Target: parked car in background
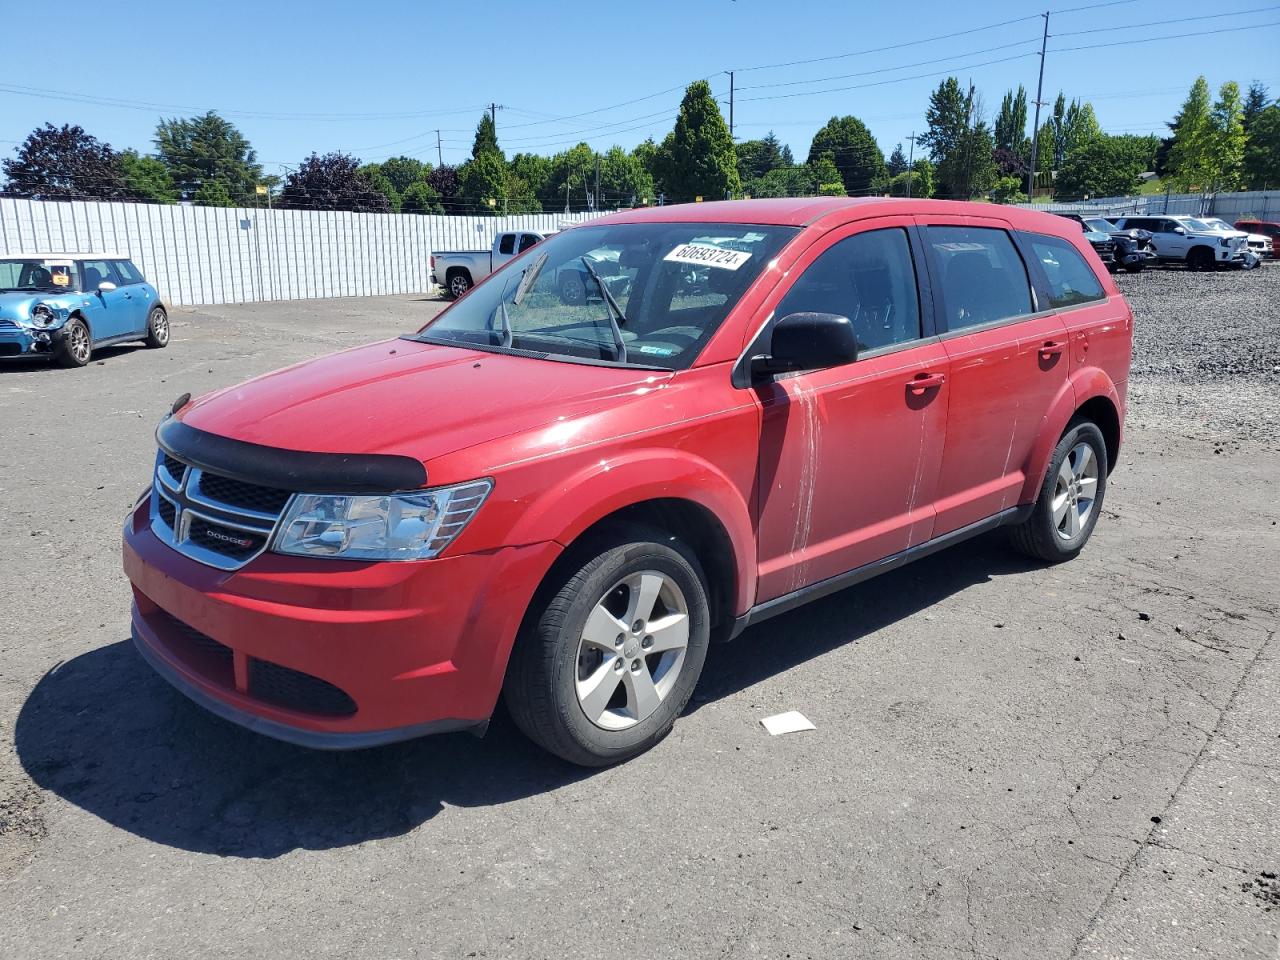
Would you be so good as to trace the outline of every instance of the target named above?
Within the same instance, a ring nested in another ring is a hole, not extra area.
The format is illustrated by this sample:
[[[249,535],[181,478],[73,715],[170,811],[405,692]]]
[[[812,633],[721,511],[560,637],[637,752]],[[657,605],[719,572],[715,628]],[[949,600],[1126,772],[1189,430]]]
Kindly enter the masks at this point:
[[[1151,232],[1150,246],[1161,262],[1184,262],[1190,270],[1209,270],[1221,265],[1248,266],[1246,234],[1234,230],[1224,231],[1211,227],[1199,219],[1187,216],[1162,215],[1158,216],[1126,216],[1113,221],[1123,230],[1138,228]]]
[[[1220,230],[1225,233],[1241,233],[1245,235],[1248,249],[1261,259],[1271,259],[1274,255],[1273,243],[1271,238],[1265,234],[1247,231],[1228,223],[1223,219],[1215,217],[1202,218],[1206,224]]]
[[[86,366],[96,348],[141,340],[151,347],[167,346],[170,333],[166,310],[154,288],[129,259],[115,255],[46,253],[0,257],[0,357],[35,355],[51,357],[66,367]]]
[[[1157,258],[1149,249],[1150,234],[1144,231],[1134,230],[1125,231],[1100,216],[1087,217],[1071,213],[1059,215],[1080,224],[1086,236],[1110,270],[1122,268],[1131,273],[1141,271],[1147,264]],[[1110,248],[1106,248],[1106,256],[1100,247],[1105,247],[1104,239],[1110,242]]]
[[[1280,222],[1253,220],[1240,220],[1235,222],[1235,227],[1248,233],[1265,236],[1272,241],[1271,255],[1273,259],[1280,255],[1277,249],[1280,245]]]
[[[509,231],[496,234],[490,250],[460,251],[443,251],[432,254],[430,260],[431,282],[441,286],[446,296],[453,299],[461,296],[499,267],[541,241],[546,235],[529,231]]]
[[[551,752],[584,766],[618,763],[665,737],[691,696],[712,640],[728,640],[755,623],[995,528],[1008,527],[1016,549],[1050,564],[1077,556],[1102,515],[1107,481],[1121,446],[1133,313],[1075,225],[1045,213],[973,202],[831,197],[682,204],[621,212],[561,232],[505,266],[415,334],[313,360],[192,401],[183,396],[158,428],[151,488],[126,518],[122,561],[133,588],[132,633],[139,652],[167,680],[208,710],[264,734],[323,749],[366,747],[444,730],[483,730],[501,695],[520,729]],[[575,264],[606,262],[611,250],[628,285],[578,305],[561,302],[556,280]]]

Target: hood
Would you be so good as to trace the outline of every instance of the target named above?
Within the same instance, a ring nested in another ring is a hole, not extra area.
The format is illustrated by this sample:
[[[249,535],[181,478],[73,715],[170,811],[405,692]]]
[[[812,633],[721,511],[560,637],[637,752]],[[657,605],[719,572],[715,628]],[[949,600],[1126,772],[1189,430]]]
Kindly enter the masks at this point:
[[[1084,234],[1087,240],[1092,244],[1106,243],[1112,240],[1112,235],[1096,231],[1086,230]]]
[[[26,320],[30,315],[31,307],[43,299],[39,293],[31,293],[25,292],[0,292],[0,317]]]
[[[286,368],[200,398],[177,414],[187,424],[208,432],[273,447],[313,452],[398,454],[424,461],[481,443],[628,402],[670,378],[671,373],[535,359],[403,340],[393,340],[364,346]]]

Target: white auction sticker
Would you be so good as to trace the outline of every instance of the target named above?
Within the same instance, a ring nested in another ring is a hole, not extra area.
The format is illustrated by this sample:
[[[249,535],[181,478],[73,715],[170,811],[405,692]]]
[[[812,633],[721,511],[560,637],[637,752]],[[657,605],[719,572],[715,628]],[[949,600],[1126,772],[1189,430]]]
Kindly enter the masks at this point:
[[[736,270],[751,258],[751,253],[731,250],[704,244],[687,243],[678,246],[665,256],[663,260],[730,270]]]

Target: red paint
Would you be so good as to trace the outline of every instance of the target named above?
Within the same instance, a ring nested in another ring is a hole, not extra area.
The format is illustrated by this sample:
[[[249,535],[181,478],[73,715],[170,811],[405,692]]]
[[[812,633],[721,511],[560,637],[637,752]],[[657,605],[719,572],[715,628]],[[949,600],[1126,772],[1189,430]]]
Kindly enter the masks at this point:
[[[1074,413],[1091,398],[1105,398],[1122,424],[1132,330],[1131,312],[1074,222],[1018,209],[936,201],[819,198],[684,205],[618,213],[612,222],[675,221],[793,224],[804,228],[749,289],[689,369],[672,373],[571,364],[405,341],[368,345],[276,372],[199,399],[177,414],[194,428],[246,441],[302,451],[405,454],[424,462],[432,486],[490,477],[495,491],[460,537],[437,559],[407,563],[333,561],[264,554],[237,572],[224,573],[181,556],[151,535],[145,504],[126,522],[123,560],[134,589],[136,627],[143,643],[198,690],[246,713],[311,731],[346,733],[388,730],[443,719],[482,721],[492,712],[521,619],[556,558],[590,526],[627,506],[658,499],[689,500],[719,522],[730,550],[732,614],[1035,498],[1055,442]],[[734,363],[805,267],[833,242],[866,229],[927,223],[996,226],[1067,239],[1094,267],[1107,299],[972,332],[936,337],[847,365],[738,389],[729,381]],[[252,657],[300,670],[342,687],[359,707],[349,718],[324,718],[268,706],[247,694],[244,670]],[[232,649],[234,673],[178,652],[182,642],[161,610]]]

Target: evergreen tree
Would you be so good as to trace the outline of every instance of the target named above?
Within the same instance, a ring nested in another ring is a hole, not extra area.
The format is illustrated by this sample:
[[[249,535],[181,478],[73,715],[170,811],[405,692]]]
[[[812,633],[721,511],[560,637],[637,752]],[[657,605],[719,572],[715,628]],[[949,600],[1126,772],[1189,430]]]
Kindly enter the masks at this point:
[[[1215,169],[1214,188],[1233,191],[1239,188],[1243,174],[1242,166],[1247,139],[1243,121],[1243,106],[1238,85],[1229,80],[1221,86],[1218,99],[1214,104],[1212,116],[1214,132],[1213,141],[1213,162]]]
[[[1021,155],[1026,152],[1027,104],[1027,92],[1020,84],[1016,92],[1011,90],[1005,93],[995,124],[994,137],[996,148],[1005,150]]]
[[[708,83],[700,80],[689,85],[682,101],[671,140],[669,182],[668,187],[678,200],[691,200],[698,196],[708,200],[717,200],[737,194],[740,190],[734,146],[726,124]]]
[[[894,149],[886,164],[886,172],[891,179],[907,171],[908,162],[901,143],[897,143]]]
[[[133,150],[127,150],[118,155],[119,164],[130,193],[137,199],[147,202],[164,204],[177,202],[178,197],[177,189],[170,176],[167,166],[156,157],[149,155],[141,155]]]
[[[445,212],[439,194],[424,180],[417,180],[410,184],[402,193],[400,199],[400,212],[408,214],[441,214]]]
[[[1274,189],[1280,185],[1280,105],[1273,104],[1260,111],[1254,119],[1244,158],[1244,168],[1247,185],[1254,190]]]
[[[872,191],[873,185],[884,174],[884,158],[877,143],[864,123],[854,116],[832,117],[814,136],[807,161],[811,166],[829,152],[840,174],[846,193],[853,196],[865,195]]]
[[[236,203],[228,192],[224,183],[220,180],[215,179],[202,184],[193,197],[191,201],[197,205],[221,207],[234,207]]]
[[[932,161],[939,164],[958,147],[967,129],[969,120],[969,101],[956,78],[949,77],[931,94],[926,116],[928,128],[918,141],[922,147],[926,148]]]
[[[1175,189],[1184,192],[1210,189],[1214,177],[1216,164],[1214,156],[1214,128],[1208,83],[1201,75],[1196,79],[1181,109],[1170,126],[1173,132],[1174,141],[1169,154],[1168,165]]]
[[[1250,134],[1254,122],[1268,104],[1269,98],[1268,87],[1259,81],[1253,81],[1250,85],[1246,94],[1243,109],[1243,123],[1246,134]]]
[[[614,209],[651,203],[654,196],[653,178],[639,161],[616,144],[600,158],[600,207]]]
[[[483,115],[477,126],[474,138],[472,152],[472,159],[478,159],[483,153],[492,152],[497,154],[504,159],[505,158],[498,144],[495,124],[491,114],[486,111]]]
[[[191,200],[204,185],[216,180],[222,183],[227,193],[234,201],[244,204],[251,203],[262,176],[262,169],[249,142],[234,125],[211,111],[200,117],[163,119],[157,126],[155,140],[158,157],[166,166],[181,198]]]
[[[811,191],[818,195],[829,196],[842,196],[847,195],[841,172],[832,152],[828,151],[808,163],[809,179],[812,184]]]

